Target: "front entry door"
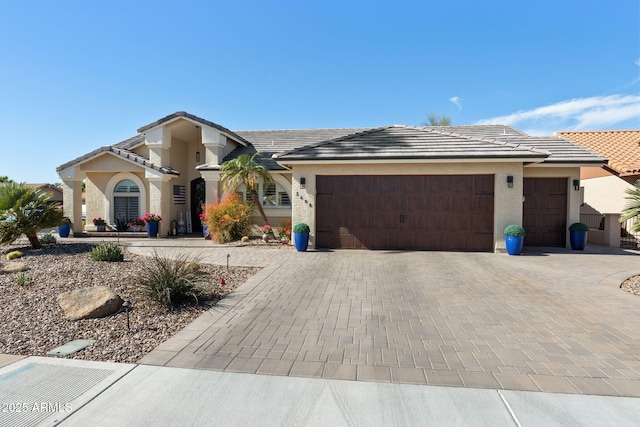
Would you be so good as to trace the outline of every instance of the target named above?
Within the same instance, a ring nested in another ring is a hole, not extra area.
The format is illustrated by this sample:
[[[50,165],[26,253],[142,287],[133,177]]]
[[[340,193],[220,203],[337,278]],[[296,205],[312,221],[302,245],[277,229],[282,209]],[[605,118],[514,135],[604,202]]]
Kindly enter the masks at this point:
[[[206,199],[205,182],[203,178],[197,178],[191,182],[191,216],[192,226],[193,232],[202,232],[202,226],[200,220],[200,216],[203,212],[203,207],[205,203]]]

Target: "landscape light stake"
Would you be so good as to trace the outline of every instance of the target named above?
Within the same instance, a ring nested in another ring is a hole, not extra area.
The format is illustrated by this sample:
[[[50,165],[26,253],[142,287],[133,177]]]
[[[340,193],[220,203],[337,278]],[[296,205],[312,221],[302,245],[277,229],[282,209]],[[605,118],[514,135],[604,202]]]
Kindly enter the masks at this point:
[[[131,305],[131,302],[129,301],[125,301],[122,306],[126,309],[125,310],[127,318],[127,329],[130,330],[130,324],[129,309]]]
[[[229,266],[229,262],[230,254],[227,254],[227,262],[226,267],[228,270]]]

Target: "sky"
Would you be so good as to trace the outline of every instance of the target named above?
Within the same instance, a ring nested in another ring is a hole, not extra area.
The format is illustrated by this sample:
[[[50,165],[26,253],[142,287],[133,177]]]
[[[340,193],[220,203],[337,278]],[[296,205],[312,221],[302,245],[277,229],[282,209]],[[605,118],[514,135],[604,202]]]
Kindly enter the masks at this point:
[[[3,3],[0,9],[0,175],[24,183],[60,183],[56,167],[102,146],[114,144],[137,134],[138,128],[177,111],[185,111],[233,130],[368,127],[396,124],[421,125],[430,112],[450,117],[454,125],[497,123],[511,125],[535,136],[570,130],[640,129],[640,2],[636,0],[539,0],[534,2],[451,0],[443,1],[419,0],[228,1],[94,0],[54,2],[37,0]]]

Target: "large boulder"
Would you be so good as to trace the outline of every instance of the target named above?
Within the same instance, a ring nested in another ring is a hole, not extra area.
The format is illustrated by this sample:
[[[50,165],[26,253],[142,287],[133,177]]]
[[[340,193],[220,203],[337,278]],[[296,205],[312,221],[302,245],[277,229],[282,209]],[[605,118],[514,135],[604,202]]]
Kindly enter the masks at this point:
[[[111,289],[104,286],[86,288],[70,291],[58,295],[57,301],[64,313],[65,318],[71,320],[78,320],[82,319],[103,317],[117,312],[121,307],[124,300]]]

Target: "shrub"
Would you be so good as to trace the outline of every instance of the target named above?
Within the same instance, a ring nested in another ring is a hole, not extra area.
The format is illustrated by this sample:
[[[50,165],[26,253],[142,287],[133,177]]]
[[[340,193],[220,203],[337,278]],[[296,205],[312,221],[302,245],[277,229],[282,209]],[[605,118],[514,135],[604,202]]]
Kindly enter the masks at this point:
[[[214,204],[209,204],[204,207],[205,219],[205,225],[207,226],[212,239],[220,243],[225,243],[236,240],[239,240],[251,225],[251,216],[252,210],[251,206],[243,202],[237,193],[226,195],[225,199]]]
[[[95,247],[90,251],[90,256],[92,260],[97,261],[116,262],[120,262],[124,260],[124,255],[121,250],[118,246],[110,242],[106,242]]]
[[[15,281],[16,285],[20,286],[24,286],[28,284],[30,281],[30,277],[27,275],[23,273],[18,273],[15,278]]]
[[[159,303],[171,307],[174,303],[178,303],[188,298],[192,297],[197,300],[197,286],[203,277],[199,274],[200,266],[197,260],[190,259],[186,256],[180,256],[176,259],[170,259],[154,253],[153,257],[144,262],[144,267],[142,271],[135,280],[142,291],[150,298]]]
[[[244,243],[248,242],[250,240],[249,237],[249,236],[244,235],[246,236],[242,236],[241,241]]]
[[[297,234],[306,234],[310,233],[310,228],[307,224],[303,223],[297,223],[293,228],[293,232]]]
[[[20,251],[12,251],[7,254],[6,257],[7,260],[11,260],[20,258],[24,256],[24,253]]]
[[[511,224],[506,227],[504,231],[505,236],[512,236],[516,237],[525,236],[526,233],[524,228],[522,226],[514,224]]]
[[[56,244],[57,242],[57,238],[50,233],[48,233],[39,238],[41,245],[49,245]]]
[[[575,223],[574,223],[569,227],[569,231],[578,232],[588,232],[589,230],[588,224],[587,226],[586,224],[579,222]]]

